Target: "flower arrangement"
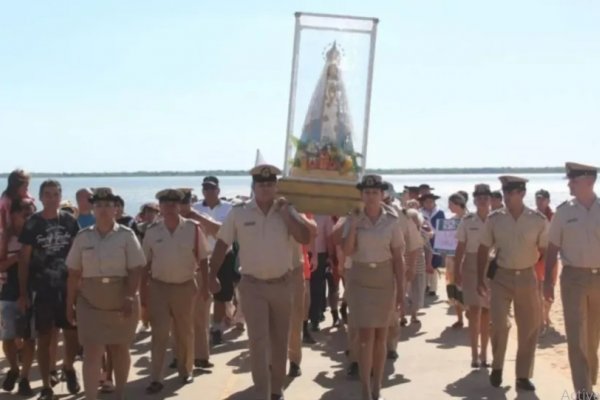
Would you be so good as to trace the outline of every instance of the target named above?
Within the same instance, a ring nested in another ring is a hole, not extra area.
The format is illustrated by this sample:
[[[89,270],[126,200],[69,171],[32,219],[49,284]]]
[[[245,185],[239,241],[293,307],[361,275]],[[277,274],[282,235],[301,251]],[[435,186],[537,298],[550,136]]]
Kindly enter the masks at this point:
[[[346,175],[350,173],[360,173],[360,168],[358,160],[363,157],[360,153],[354,152],[350,152],[331,143],[303,142],[297,138],[292,136],[292,142],[296,151],[295,156],[292,162],[293,167],[305,171],[315,170],[326,171],[333,171],[337,172],[341,175]]]

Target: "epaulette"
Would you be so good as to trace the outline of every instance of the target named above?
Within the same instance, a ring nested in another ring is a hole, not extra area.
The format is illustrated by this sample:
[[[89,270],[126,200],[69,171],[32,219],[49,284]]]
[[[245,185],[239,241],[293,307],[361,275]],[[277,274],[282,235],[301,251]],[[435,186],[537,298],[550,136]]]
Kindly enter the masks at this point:
[[[237,202],[233,204],[232,203],[232,208],[236,208],[243,207],[247,204],[247,201],[239,201],[241,202]]]
[[[538,210],[532,210],[534,215],[535,215],[545,220],[547,220],[547,217],[543,213]]]
[[[505,209],[503,208],[492,211],[489,215],[488,218],[491,218],[496,216],[505,214]]]
[[[78,235],[88,232],[92,231],[93,229],[93,225],[91,226],[89,226],[80,230],[79,231],[77,234]]]
[[[570,201],[569,200],[565,200],[565,201],[561,203],[561,204],[557,206],[557,210],[558,209],[566,205],[570,204]]]
[[[147,231],[158,226],[160,221],[157,221],[153,222],[151,224],[147,225],[146,231]]]
[[[134,230],[129,227],[121,224],[117,224],[120,226],[118,226],[118,230],[123,231],[129,231],[134,232],[132,231]]]
[[[462,218],[465,220],[473,218],[475,214],[473,213],[468,213]]]
[[[185,223],[196,225],[200,225],[201,224],[197,221],[190,218],[186,218],[185,221]]]

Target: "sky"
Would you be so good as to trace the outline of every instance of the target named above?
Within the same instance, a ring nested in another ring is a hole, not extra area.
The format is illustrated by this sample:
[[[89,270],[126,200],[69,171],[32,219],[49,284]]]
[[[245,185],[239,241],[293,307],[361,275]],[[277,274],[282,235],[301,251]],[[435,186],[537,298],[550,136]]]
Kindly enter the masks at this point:
[[[0,173],[19,167],[38,172],[91,172],[228,169],[252,168],[257,147],[267,161],[282,167],[284,159],[295,11],[379,17],[374,71],[367,157],[367,168],[490,167],[557,166],[568,160],[600,164],[600,2],[589,0],[509,0],[498,2],[475,0],[384,1],[368,0],[289,1],[285,0],[219,1],[180,0],[27,1],[0,0]],[[320,47],[317,54],[302,54],[304,63],[314,58],[313,70],[321,69],[323,60]],[[307,78],[299,82],[303,93],[310,93],[317,82]],[[364,98],[349,98],[356,110]]]

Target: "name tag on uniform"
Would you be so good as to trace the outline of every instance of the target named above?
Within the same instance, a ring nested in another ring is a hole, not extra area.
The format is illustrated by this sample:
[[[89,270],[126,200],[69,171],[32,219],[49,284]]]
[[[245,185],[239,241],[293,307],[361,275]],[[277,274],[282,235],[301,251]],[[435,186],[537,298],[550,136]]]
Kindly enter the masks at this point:
[[[163,241],[162,237],[161,239],[157,239],[156,242],[157,243],[162,243]]]
[[[93,246],[89,246],[87,247],[82,247],[82,251],[93,250],[96,248]]]
[[[571,223],[578,222],[578,218],[574,218],[567,220],[566,223]]]
[[[106,277],[105,277],[101,279],[101,282],[104,284],[106,284],[110,282],[110,279]]]
[[[256,224],[256,222],[254,221],[248,221],[250,222],[246,222],[242,225],[247,226],[255,226]]]
[[[477,231],[480,229],[477,227],[472,227],[468,229],[471,231]]]

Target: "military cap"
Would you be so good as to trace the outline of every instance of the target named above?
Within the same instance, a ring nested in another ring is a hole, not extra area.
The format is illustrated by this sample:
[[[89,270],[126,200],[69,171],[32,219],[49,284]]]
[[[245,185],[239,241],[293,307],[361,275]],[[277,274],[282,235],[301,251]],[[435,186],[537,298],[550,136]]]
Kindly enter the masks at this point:
[[[526,190],[526,184],[528,181],[527,179],[515,176],[506,175],[498,177],[501,183],[503,191],[522,190]]]
[[[598,171],[597,167],[571,162],[565,162],[565,166],[568,178],[576,178],[580,176],[591,176],[596,177]]]
[[[184,194],[183,195],[182,203],[190,203],[192,199],[192,193],[193,189],[191,188],[178,188],[180,189],[176,189]]]
[[[419,190],[419,186],[406,186],[405,184],[404,189],[410,193],[417,193]]]
[[[282,173],[280,169],[272,165],[268,164],[262,164],[256,166],[250,170],[250,175],[252,175],[253,182],[277,182],[277,175],[280,175]]]
[[[383,182],[381,175],[369,174],[363,176],[362,180],[356,186],[357,190],[372,189],[379,189],[383,191],[388,190],[389,186],[386,182]]]
[[[213,176],[207,176],[203,179],[202,183],[202,187],[205,188],[214,188],[219,187],[219,180],[217,177]]]
[[[432,187],[431,187],[427,184],[422,184],[418,186],[418,190],[427,190],[432,191],[436,189]]]
[[[431,199],[436,200],[440,199],[440,196],[438,196],[432,193],[428,193],[419,196],[418,199],[419,202],[422,202],[428,199]]]
[[[92,189],[92,193],[93,193],[89,200],[92,204],[93,203],[97,201],[111,201],[115,202],[118,200],[118,196],[114,194],[111,188],[103,187],[99,188],[96,188]]]
[[[550,194],[547,190],[543,189],[539,189],[535,194],[536,199],[537,198],[539,197],[550,200]]]
[[[175,189],[165,189],[160,191],[156,194],[156,198],[159,202],[168,201],[181,202],[184,198],[184,194],[182,191]]]
[[[491,196],[492,194],[491,190],[489,185],[485,184],[476,184],[474,188],[473,197],[476,197],[482,195],[486,195]]]

